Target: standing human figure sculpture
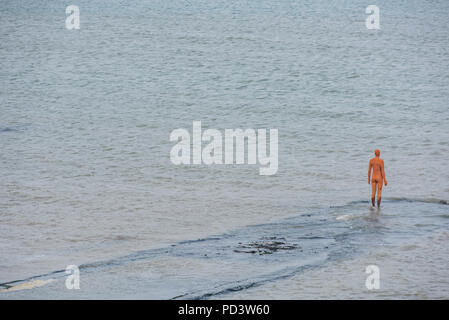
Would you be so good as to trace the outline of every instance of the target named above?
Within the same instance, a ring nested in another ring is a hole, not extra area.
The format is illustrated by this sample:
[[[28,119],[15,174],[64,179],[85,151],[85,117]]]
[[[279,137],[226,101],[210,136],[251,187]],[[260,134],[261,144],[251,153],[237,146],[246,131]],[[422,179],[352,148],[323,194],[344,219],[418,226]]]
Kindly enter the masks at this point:
[[[371,200],[372,206],[375,206],[375,202],[376,190],[377,192],[377,206],[380,207],[382,193],[382,189],[383,183],[387,186],[387,181],[385,176],[384,161],[380,157],[380,150],[376,148],[375,152],[375,158],[370,159],[369,163],[368,178],[368,184],[372,184],[372,191]],[[371,169],[372,171],[372,179],[371,176]]]

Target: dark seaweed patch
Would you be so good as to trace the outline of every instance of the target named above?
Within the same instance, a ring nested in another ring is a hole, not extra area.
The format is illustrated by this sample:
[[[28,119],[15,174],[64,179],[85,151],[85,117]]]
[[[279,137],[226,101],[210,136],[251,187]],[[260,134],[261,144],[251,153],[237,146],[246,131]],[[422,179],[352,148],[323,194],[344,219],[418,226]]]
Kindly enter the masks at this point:
[[[239,243],[238,248],[234,250],[234,252],[241,253],[247,253],[263,255],[266,254],[271,254],[278,251],[283,250],[292,250],[297,248],[297,244],[291,244],[287,243],[286,239],[282,237],[281,238],[275,237],[264,237],[259,240],[251,242],[247,244]]]

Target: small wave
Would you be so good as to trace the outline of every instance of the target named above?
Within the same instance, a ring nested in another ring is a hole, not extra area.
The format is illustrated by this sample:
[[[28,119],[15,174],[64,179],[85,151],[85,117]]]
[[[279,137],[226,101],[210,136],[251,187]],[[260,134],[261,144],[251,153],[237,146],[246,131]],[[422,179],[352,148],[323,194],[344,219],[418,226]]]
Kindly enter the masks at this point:
[[[314,264],[306,264],[300,266],[287,268],[283,270],[261,277],[254,278],[250,279],[241,280],[220,285],[210,289],[206,292],[200,293],[201,292],[194,293],[196,292],[187,293],[173,297],[171,300],[181,299],[196,300],[204,300],[208,299],[233,292],[245,290],[253,287],[257,287],[267,283],[288,278],[297,273],[308,269],[313,268]]]
[[[12,128],[9,127],[5,127],[7,128],[0,128],[0,132],[14,132],[19,130]]]
[[[53,279],[49,279],[45,280],[33,280],[25,282],[16,285],[6,286],[5,285],[6,289],[0,289],[0,293],[7,292],[22,290],[27,290],[43,286],[55,280]]]
[[[219,240],[222,238],[218,237],[206,237],[208,238],[204,238],[189,240],[184,240],[177,243],[179,244],[187,244],[201,242],[215,240]]]
[[[434,198],[418,198],[396,197],[386,197],[382,199],[384,200],[382,201],[394,202],[408,202],[425,203],[438,204],[445,205],[449,205],[449,200],[440,199]],[[356,205],[367,204],[369,204],[369,200],[355,200],[343,205],[337,206],[330,206],[330,208],[336,209],[340,208],[344,208]]]
[[[336,220],[341,221],[345,221],[355,217],[348,215],[340,215],[342,216],[338,216],[337,215]]]
[[[393,201],[399,201],[412,202],[431,203],[436,204],[449,205],[449,201],[447,200],[440,199],[434,198],[417,198],[397,197],[392,197],[390,198],[386,198],[386,200]]]

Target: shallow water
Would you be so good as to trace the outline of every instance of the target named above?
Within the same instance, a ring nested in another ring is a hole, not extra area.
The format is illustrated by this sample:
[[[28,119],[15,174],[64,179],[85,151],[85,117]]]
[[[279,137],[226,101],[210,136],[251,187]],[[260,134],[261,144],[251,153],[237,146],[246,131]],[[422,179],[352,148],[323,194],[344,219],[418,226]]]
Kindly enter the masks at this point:
[[[180,242],[231,234],[230,243],[220,237],[219,245],[238,250],[237,238],[252,251],[264,235],[260,224],[288,230],[288,236],[275,232],[266,236],[283,238],[299,247],[261,256],[257,275],[266,280],[268,274],[285,276],[303,272],[302,266],[327,264],[328,250],[318,254],[300,253],[301,242],[293,239],[309,232],[321,238],[310,240],[310,250],[333,245],[327,242],[353,221],[363,224],[370,214],[365,203],[353,202],[369,198],[370,188],[366,181],[367,164],[375,148],[381,148],[389,184],[384,190],[384,197],[448,201],[449,101],[447,1],[393,3],[376,1],[381,10],[381,31],[366,30],[364,23],[366,2],[360,1],[211,1],[142,1],[131,8],[118,1],[80,1],[81,29],[73,32],[65,29],[65,4],[18,1],[2,3],[0,7],[0,283],[8,283],[64,269],[67,265],[96,263],[180,246]],[[168,276],[131,264],[131,269],[94,269],[95,280],[119,284],[97,293],[94,280],[83,280],[87,297],[173,297],[184,294],[199,298],[237,281],[235,274],[243,276],[254,254],[231,253],[201,266],[209,280],[199,282],[197,256],[219,250],[205,242],[206,249],[196,243],[181,245],[182,250],[193,250],[193,261],[182,254],[161,255],[161,261],[143,259],[157,270],[171,270]],[[277,128],[279,132],[279,170],[275,176],[259,176],[258,166],[174,166],[169,160],[171,130],[183,127],[191,130],[193,120],[201,120],[204,128]],[[426,227],[429,214],[445,216],[446,206],[423,202],[384,201],[384,216],[369,226],[366,237],[386,229],[410,227],[390,239],[399,249],[401,237],[427,237],[438,231]],[[34,290],[15,291],[28,297],[53,296],[50,289],[62,284],[56,281]],[[430,252],[419,268],[423,272],[439,259],[447,260],[443,249]],[[281,268],[264,269],[263,259],[273,256],[285,257]],[[155,289],[137,286],[133,279],[152,279]],[[338,243],[352,252],[360,249],[349,241]],[[308,228],[289,229],[293,225],[311,220]],[[433,219],[430,224],[446,226],[446,219]],[[406,292],[411,284],[402,284],[397,290]],[[448,297],[440,287],[434,295]],[[74,295],[55,289],[58,294]],[[221,276],[223,264],[228,272]]]
[[[432,255],[426,255],[424,266],[422,261],[403,261],[396,273],[406,278],[417,277],[425,284],[418,272],[424,273],[422,267],[439,264],[439,276],[447,276],[448,250],[444,242],[449,238],[447,232],[449,224],[447,204],[406,200],[387,200],[384,210],[373,209],[363,202],[357,202],[342,206],[291,217],[277,222],[240,228],[227,233],[190,241],[182,241],[163,248],[138,251],[128,255],[81,265],[82,290],[67,290],[64,284],[67,276],[64,269],[15,282],[0,284],[9,298],[33,298],[33,291],[23,290],[33,288],[40,298],[103,298],[107,292],[109,298],[196,299],[223,298],[233,294],[240,298],[264,298],[266,287],[270,287],[268,298],[288,297],[289,292],[298,299],[298,287],[286,285],[289,290],[280,290],[276,288],[300,276],[312,283],[317,281],[316,277],[306,277],[328,267],[328,276],[320,275],[323,285],[338,272],[342,261],[349,264],[369,256],[370,264],[375,263],[382,271],[391,270],[391,261],[385,262],[384,255],[397,255],[403,259],[410,256],[410,249],[414,249],[417,239],[428,238],[424,243]],[[381,292],[384,298],[400,298],[410,293],[407,285],[417,285],[411,281],[405,283],[396,277],[391,277],[388,289]],[[340,288],[344,297],[350,297],[364,292],[363,268],[348,269],[345,274],[350,277],[356,290],[348,293],[344,286]],[[429,294],[447,298],[448,288],[440,282],[438,291],[430,290]],[[311,297],[317,293],[312,284],[310,288],[301,283],[302,297]],[[437,252],[431,248],[436,245],[445,248]],[[436,280],[431,275],[425,278],[431,282]],[[320,295],[325,296],[331,290],[323,290]],[[415,267],[414,273],[409,272],[410,266]],[[372,255],[373,250],[378,257]],[[424,286],[421,290],[429,289]]]

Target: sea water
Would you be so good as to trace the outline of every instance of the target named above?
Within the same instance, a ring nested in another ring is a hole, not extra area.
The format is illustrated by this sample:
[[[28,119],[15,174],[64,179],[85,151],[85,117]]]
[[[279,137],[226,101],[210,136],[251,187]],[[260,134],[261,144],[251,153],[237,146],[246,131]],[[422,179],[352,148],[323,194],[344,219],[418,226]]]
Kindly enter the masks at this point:
[[[178,1],[142,1],[130,4],[119,1],[77,1],[80,11],[80,30],[67,30],[65,25],[67,3],[35,1],[1,1],[0,13],[0,298],[395,298],[449,298],[448,212],[449,176],[447,165],[449,150],[449,60],[448,1],[375,2],[380,10],[380,30],[366,29],[365,1],[264,1],[234,0]],[[261,176],[255,165],[174,165],[170,160],[170,133],[177,128],[191,128],[193,121],[201,121],[203,128],[278,129],[279,137],[278,171],[273,176]],[[367,182],[368,161],[379,147],[388,179],[380,212],[368,205],[371,189]],[[65,285],[67,265],[80,266],[80,290],[68,290]],[[365,285],[367,265],[380,267],[380,290],[368,290]]]

